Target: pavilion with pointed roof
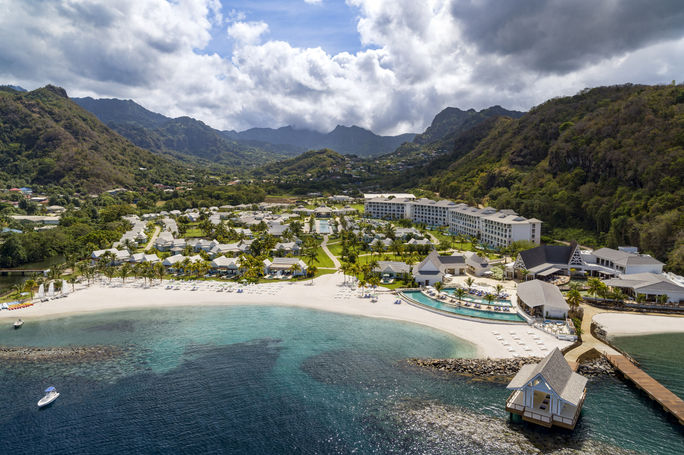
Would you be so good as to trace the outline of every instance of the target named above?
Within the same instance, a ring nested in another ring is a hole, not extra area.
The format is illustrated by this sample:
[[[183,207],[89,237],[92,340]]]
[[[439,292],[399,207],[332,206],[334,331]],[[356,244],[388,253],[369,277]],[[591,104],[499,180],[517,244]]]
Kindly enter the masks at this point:
[[[586,378],[572,371],[560,350],[556,348],[538,364],[528,364],[523,366],[506,388],[513,391],[506,402],[506,410],[512,414],[520,415],[524,421],[530,422],[546,427],[556,426],[568,429],[574,429],[578,419],[586,394]]]

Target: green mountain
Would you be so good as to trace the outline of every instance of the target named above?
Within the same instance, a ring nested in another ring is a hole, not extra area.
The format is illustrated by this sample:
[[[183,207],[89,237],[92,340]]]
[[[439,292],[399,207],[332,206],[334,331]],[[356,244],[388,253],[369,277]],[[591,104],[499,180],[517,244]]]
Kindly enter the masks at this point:
[[[168,154],[181,159],[193,158],[226,165],[236,168],[245,168],[288,157],[299,152],[289,147],[275,147],[270,144],[263,144],[255,141],[247,142],[238,142],[227,137],[224,133],[190,117],[181,117],[173,119],[148,110],[131,100],[88,98],[74,98],[74,101],[97,116],[101,121],[138,146],[162,154]]]
[[[22,92],[7,88],[0,89],[0,180],[6,185],[54,185],[92,192],[97,192],[119,186],[137,187],[158,183],[174,183],[183,176],[183,169],[171,161],[135,146],[108,128],[93,115],[70,100],[62,88],[49,85],[43,88],[29,92]]]
[[[353,159],[340,154],[332,150],[326,149],[307,151],[296,157],[274,163],[267,164],[254,172],[256,176],[267,177],[273,176],[309,179],[341,172],[345,170],[347,165],[353,161]]]
[[[294,147],[302,152],[309,150],[326,148],[334,150],[340,154],[355,155],[363,157],[374,157],[392,152],[404,142],[410,142],[415,135],[410,133],[396,136],[379,136],[368,130],[355,126],[347,127],[339,125],[330,133],[321,133],[310,130],[300,130],[289,126],[276,129],[266,128],[254,128],[241,132],[229,131],[224,133],[234,139],[242,141],[256,140],[273,144],[282,144]]]
[[[465,111],[457,108],[451,107],[446,108],[436,115],[431,124],[424,133],[417,135],[412,142],[419,145],[425,145],[440,141],[448,137],[457,135],[474,127],[483,121],[496,117],[502,117],[519,118],[525,113],[518,111],[513,111],[505,109],[497,105],[482,110],[478,112],[472,109]]]
[[[606,244],[610,246],[634,245],[668,263],[669,270],[684,273],[684,85],[646,86],[632,84],[584,90],[575,96],[552,99],[536,107],[518,119],[501,117],[489,125],[489,131],[470,130],[456,144],[450,155],[438,158],[423,166],[431,175],[412,169],[396,179],[437,193],[441,196],[517,210],[521,215],[543,219],[546,233],[553,232],[554,237],[577,238],[582,243]]]

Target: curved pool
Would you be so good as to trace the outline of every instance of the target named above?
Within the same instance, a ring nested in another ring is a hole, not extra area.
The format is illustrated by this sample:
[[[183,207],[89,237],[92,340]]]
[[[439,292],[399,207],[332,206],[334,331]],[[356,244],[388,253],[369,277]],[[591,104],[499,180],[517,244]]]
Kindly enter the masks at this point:
[[[481,310],[450,305],[446,303],[429,297],[425,295],[420,291],[403,291],[401,294],[408,299],[419,304],[445,312],[467,317],[492,320],[497,320],[509,322],[515,322],[524,323],[526,320],[516,313],[503,313]]]

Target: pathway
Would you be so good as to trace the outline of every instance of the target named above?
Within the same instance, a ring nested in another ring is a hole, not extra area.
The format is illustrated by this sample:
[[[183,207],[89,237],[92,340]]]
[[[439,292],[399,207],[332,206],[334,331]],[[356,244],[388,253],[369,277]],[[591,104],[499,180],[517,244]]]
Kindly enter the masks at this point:
[[[161,227],[159,226],[155,226],[155,230],[147,245],[145,247],[143,251],[146,252],[150,250],[161,231]]]
[[[323,241],[320,246],[326,254],[332,261],[334,265],[335,269],[339,269],[341,265],[340,261],[334,256],[328,248],[327,245],[329,237],[328,235],[324,235],[324,237]]]
[[[582,344],[575,348],[565,354],[565,357],[568,362],[577,363],[577,360],[581,355],[594,348],[598,351],[604,354],[615,355],[621,355],[616,350],[594,337],[591,333],[591,325],[593,317],[597,314],[608,311],[600,309],[585,304],[581,304],[584,311],[582,323]]]

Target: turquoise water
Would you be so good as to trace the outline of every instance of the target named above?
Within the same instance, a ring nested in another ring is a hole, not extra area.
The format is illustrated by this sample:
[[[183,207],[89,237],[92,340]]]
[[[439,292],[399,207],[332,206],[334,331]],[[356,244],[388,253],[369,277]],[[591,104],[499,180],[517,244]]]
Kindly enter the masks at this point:
[[[684,354],[682,350],[684,343],[684,333],[671,333],[625,337],[617,337],[612,340],[617,346],[629,354],[640,363],[641,368],[675,394],[684,400]]]
[[[36,362],[3,362],[0,369],[3,398],[0,402],[0,453],[230,453],[263,454],[391,453],[398,454],[474,453],[510,453],[492,449],[476,437],[448,438],[443,428],[426,423],[430,431],[423,431],[418,416],[406,426],[396,425],[406,414],[406,408],[422,410],[437,402],[488,424],[476,425],[474,435],[497,431],[491,439],[504,441],[521,434],[524,440],[538,438],[552,444],[568,432],[530,430],[527,426],[509,425],[503,406],[508,393],[503,385],[449,376],[406,366],[405,357],[474,356],[474,346],[449,335],[416,325],[294,308],[246,306],[242,307],[197,307],[131,311],[71,317],[46,321],[30,321],[20,330],[0,330],[0,344],[23,346],[104,345],[121,347],[126,354],[110,360],[86,363]],[[638,392],[616,379],[590,380],[582,418],[571,438],[573,448],[597,443],[608,444],[611,454],[621,453],[620,448],[655,454],[683,453],[683,431]],[[51,407],[39,412],[35,405],[46,386],[53,385],[63,394]]]
[[[468,294],[466,294],[462,300],[476,303],[489,305],[489,303],[483,298]],[[507,306],[511,307],[511,301],[503,299],[497,299],[492,301],[491,305]],[[455,295],[454,289],[445,289],[441,291],[453,296]]]
[[[322,219],[323,220],[319,220],[319,233],[322,234],[328,234],[330,233],[330,229],[329,225],[328,220]]]
[[[416,301],[421,304],[447,312],[470,317],[507,321],[524,322],[526,321],[516,313],[501,313],[454,306],[441,301],[430,298],[419,291],[404,291],[403,293],[409,298]]]

